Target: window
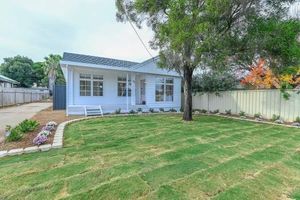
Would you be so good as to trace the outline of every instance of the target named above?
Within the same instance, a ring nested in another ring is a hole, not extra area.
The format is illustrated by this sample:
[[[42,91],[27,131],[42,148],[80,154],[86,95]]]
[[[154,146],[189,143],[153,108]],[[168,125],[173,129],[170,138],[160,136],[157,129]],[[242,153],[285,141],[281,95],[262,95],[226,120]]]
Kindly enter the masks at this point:
[[[126,86],[127,82],[126,77],[118,77],[118,96],[122,96],[120,97],[126,96]],[[129,78],[128,83],[128,96],[131,96],[131,81]]]
[[[101,75],[93,75],[93,96],[103,96],[103,76]]]
[[[103,77],[104,76],[100,75],[81,74],[80,75],[80,96],[103,96]]]
[[[156,80],[156,84],[155,89],[156,87],[155,94],[155,100],[158,102],[164,101],[164,78],[157,78]]]
[[[164,100],[169,101],[173,101],[174,86],[173,79],[174,78],[166,78],[166,99]]]
[[[169,101],[173,101],[174,97],[174,82],[173,78],[157,78],[156,80],[155,89],[156,87],[155,94],[155,100],[158,102]]]
[[[80,96],[91,96],[91,75],[87,74],[80,74]]]

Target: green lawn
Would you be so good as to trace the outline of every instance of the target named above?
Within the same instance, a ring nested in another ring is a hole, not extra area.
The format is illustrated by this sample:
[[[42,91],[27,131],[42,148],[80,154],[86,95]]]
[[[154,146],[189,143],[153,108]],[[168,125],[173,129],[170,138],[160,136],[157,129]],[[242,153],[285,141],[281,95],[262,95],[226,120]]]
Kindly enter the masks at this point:
[[[0,159],[0,199],[59,199],[63,198],[76,199],[204,199],[278,199],[291,198],[300,199],[300,129],[295,129],[222,118],[215,116],[195,116],[193,122],[186,123],[181,120],[181,115],[166,115],[136,116],[92,119],[73,124],[67,127],[64,138],[64,148],[42,153],[37,153]]]

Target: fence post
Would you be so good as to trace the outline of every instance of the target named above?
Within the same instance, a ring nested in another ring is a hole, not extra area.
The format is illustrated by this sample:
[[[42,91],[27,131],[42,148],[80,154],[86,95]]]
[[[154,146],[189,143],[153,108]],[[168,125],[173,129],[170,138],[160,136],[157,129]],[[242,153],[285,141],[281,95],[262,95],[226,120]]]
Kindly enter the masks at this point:
[[[2,102],[1,103],[3,108],[4,106],[4,91],[3,90],[1,92]]]
[[[281,93],[279,91],[279,116],[283,117],[281,115]]]
[[[17,103],[17,91],[15,89],[15,106]]]
[[[31,104],[33,99],[33,94],[31,90],[31,102],[30,100]]]
[[[209,114],[209,91],[207,94],[208,104],[207,103],[208,106],[207,111]]]
[[[23,91],[23,103],[25,103],[25,91]]]

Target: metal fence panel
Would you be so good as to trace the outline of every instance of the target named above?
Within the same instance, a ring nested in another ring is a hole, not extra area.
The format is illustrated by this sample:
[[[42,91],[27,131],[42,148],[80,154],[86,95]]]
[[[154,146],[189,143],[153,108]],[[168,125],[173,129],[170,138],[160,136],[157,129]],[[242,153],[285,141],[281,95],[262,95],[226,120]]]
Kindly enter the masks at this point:
[[[238,90],[236,91],[231,91],[221,92],[217,95],[212,93],[197,94],[193,96],[193,109],[204,109],[209,111],[213,111],[218,110],[223,113],[230,109],[233,114],[239,114],[239,112],[244,111],[247,115],[252,116],[257,113],[260,113],[263,117],[271,119],[274,114],[279,115],[286,121],[291,121],[295,120],[297,116],[300,116],[300,94],[298,94],[294,91],[290,90],[291,97],[287,100],[282,97],[280,90]]]
[[[54,86],[53,95],[53,109],[56,110],[61,110],[66,109],[66,86],[64,85],[56,85]]]
[[[26,103],[41,101],[45,99],[49,98],[49,90],[40,89],[22,88],[6,88],[0,87],[0,107],[12,106],[14,105]]]

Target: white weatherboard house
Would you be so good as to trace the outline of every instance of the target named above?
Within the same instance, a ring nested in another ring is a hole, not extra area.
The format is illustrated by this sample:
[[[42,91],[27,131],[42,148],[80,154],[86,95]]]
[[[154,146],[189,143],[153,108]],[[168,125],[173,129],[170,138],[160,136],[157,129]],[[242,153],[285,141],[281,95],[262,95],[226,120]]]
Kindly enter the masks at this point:
[[[179,74],[174,71],[159,68],[157,65],[158,57],[139,63],[121,60],[77,54],[69,53],[64,53],[63,58],[60,64],[66,80],[66,109],[67,115],[90,115],[115,112],[117,109],[121,109],[121,112],[128,112],[131,110],[143,109],[143,111],[147,111],[151,108],[158,111],[161,107],[165,110],[174,109],[179,110],[181,105],[181,78]]]

